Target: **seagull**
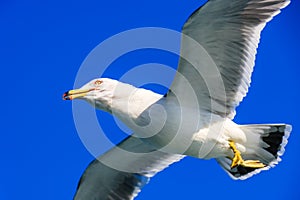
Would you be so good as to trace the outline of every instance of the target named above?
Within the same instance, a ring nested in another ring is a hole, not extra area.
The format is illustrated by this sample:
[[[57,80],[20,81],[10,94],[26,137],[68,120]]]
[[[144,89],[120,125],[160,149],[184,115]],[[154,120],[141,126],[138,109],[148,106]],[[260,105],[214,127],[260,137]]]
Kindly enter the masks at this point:
[[[278,164],[284,152],[291,129],[291,125],[281,123],[240,125],[234,122],[235,110],[248,91],[261,32],[267,23],[285,7],[289,4],[290,0],[210,0],[193,12],[182,27],[182,35],[180,57],[178,69],[173,82],[165,95],[107,78],[97,78],[87,83],[79,89],[70,90],[62,95],[64,100],[70,100],[79,99],[84,100],[96,108],[108,112],[117,117],[131,129],[133,133],[113,148],[90,163],[80,179],[74,198],[76,200],[104,199],[125,200],[135,198],[149,179],[172,164],[188,156],[204,159],[216,159],[217,163],[225,170],[231,178],[243,180]]]

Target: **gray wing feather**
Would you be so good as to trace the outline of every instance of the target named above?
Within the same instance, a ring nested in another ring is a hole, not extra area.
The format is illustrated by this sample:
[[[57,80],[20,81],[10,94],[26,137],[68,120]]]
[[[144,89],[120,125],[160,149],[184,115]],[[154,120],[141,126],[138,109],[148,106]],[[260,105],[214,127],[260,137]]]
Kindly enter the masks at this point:
[[[186,91],[192,88],[198,100],[198,106],[203,110],[226,117],[233,118],[235,114],[235,108],[247,93],[250,83],[257,49],[260,37],[260,33],[268,21],[274,16],[280,12],[280,10],[289,4],[290,0],[210,0],[203,6],[194,12],[186,22],[182,31],[183,33],[181,45],[181,57],[176,76],[170,90],[182,99],[191,97],[193,94]]]
[[[171,164],[178,161],[185,156],[165,153],[159,151],[135,137],[129,137],[123,141],[116,147],[112,149],[97,159],[91,162],[83,174],[78,185],[74,200],[104,200],[108,199],[117,200],[126,200],[133,199],[140,191],[143,186],[148,183],[149,179],[157,173],[167,167]]]

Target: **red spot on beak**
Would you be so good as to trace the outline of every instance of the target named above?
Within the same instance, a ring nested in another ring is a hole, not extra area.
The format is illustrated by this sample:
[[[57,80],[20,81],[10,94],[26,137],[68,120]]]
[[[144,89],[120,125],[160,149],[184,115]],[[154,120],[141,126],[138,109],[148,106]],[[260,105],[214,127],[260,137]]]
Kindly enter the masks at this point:
[[[69,92],[66,92],[64,93],[62,98],[64,99],[62,100],[71,100],[71,98],[68,93]]]

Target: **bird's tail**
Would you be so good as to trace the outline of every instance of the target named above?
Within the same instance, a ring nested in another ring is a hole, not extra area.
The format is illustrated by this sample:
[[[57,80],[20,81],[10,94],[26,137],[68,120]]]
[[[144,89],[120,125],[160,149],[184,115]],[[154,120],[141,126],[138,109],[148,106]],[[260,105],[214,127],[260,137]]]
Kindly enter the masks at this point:
[[[256,174],[263,170],[267,170],[271,167],[273,167],[281,161],[280,156],[282,156],[285,150],[284,148],[288,141],[287,140],[290,134],[292,127],[286,124],[263,124],[259,125],[240,125],[239,128],[245,133],[247,140],[246,144],[242,144],[246,147],[246,152],[241,153],[244,160],[258,160],[267,166],[263,168],[251,168],[240,166],[235,167],[231,169],[231,158],[225,157],[217,158],[216,160],[227,173],[234,179],[239,179],[243,180],[248,178],[255,174]]]

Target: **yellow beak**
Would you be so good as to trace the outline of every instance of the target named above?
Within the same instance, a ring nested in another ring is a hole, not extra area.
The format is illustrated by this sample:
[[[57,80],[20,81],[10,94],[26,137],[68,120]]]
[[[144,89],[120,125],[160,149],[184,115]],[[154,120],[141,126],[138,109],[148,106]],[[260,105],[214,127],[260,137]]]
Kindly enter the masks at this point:
[[[63,96],[63,100],[71,100],[83,97],[87,95],[87,93],[95,89],[76,89],[74,90],[70,90],[64,93]]]

